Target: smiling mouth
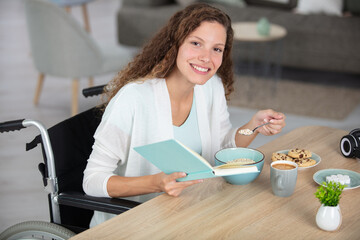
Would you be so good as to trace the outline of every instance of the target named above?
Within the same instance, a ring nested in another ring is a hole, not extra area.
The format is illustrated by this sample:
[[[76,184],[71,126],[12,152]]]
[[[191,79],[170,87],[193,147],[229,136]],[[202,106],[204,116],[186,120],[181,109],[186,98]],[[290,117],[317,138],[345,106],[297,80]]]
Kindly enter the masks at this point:
[[[201,67],[191,64],[190,64],[192,67],[198,71],[203,72],[205,73],[210,71],[210,68],[205,68]]]

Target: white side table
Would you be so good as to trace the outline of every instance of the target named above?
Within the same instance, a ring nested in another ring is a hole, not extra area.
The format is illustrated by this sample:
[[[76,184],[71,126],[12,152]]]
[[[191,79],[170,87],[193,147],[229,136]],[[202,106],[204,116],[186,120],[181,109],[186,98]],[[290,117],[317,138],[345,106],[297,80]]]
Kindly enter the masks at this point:
[[[242,44],[247,44],[249,48],[250,72],[253,75],[255,75],[254,64],[255,58],[253,53],[258,44],[263,44],[265,48],[265,57],[263,61],[263,72],[265,77],[269,77],[270,75],[272,64],[274,69],[275,89],[278,81],[281,77],[281,72],[282,44],[283,40],[287,34],[287,30],[283,27],[275,24],[270,24],[270,30],[269,35],[265,36],[260,35],[257,30],[257,22],[236,22],[232,25],[234,32],[234,40]]]

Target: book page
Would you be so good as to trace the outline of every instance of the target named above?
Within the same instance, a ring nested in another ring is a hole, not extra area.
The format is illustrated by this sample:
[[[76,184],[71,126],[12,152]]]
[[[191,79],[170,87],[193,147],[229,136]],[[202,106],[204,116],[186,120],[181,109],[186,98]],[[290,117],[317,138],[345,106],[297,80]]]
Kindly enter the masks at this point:
[[[200,160],[210,167],[211,169],[212,167],[208,161],[199,154],[193,150],[183,144],[179,141],[175,139],[175,141],[181,145],[183,147],[193,154]]]
[[[255,166],[240,166],[236,168],[214,168],[214,174],[217,176],[225,176],[238,174],[247,173],[255,172],[259,172],[257,167]]]

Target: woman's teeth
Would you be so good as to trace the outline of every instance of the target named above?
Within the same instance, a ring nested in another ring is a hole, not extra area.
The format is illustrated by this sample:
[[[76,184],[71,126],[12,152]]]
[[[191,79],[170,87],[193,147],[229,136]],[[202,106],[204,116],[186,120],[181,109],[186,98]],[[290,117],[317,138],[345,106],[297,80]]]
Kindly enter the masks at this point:
[[[209,68],[204,68],[194,65],[192,65],[192,67],[201,72],[208,72],[209,70]]]

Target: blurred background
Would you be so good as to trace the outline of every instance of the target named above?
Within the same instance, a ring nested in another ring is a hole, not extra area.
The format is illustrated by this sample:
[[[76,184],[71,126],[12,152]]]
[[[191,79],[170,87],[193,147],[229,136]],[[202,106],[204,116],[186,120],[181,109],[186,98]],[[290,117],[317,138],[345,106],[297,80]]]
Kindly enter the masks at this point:
[[[31,51],[23,1],[17,0],[0,0],[0,121],[5,121],[24,118],[37,120],[49,127],[71,116],[71,81],[58,77],[46,76],[39,102],[37,106],[33,105],[33,100],[38,76],[38,72],[34,65],[33,55]],[[28,220],[40,220],[49,221],[48,204],[46,194],[43,189],[41,176],[37,169],[37,165],[42,159],[40,148],[25,152],[25,144],[33,139],[38,133],[37,129],[31,128],[17,132],[0,134],[0,232],[13,224]],[[282,107],[281,103],[286,103],[291,98],[294,102],[291,108],[299,108],[303,106],[301,97],[288,95],[284,98],[278,99],[276,103],[280,110],[284,108],[287,119],[287,125],[281,134],[269,137],[259,136],[249,147],[256,148],[298,127],[312,125],[321,125],[338,128],[348,131],[360,127],[360,101],[358,97],[343,100],[348,102],[355,101],[346,115],[339,118],[314,116],[310,114],[297,114],[289,108]],[[308,72],[305,76],[303,72],[284,68],[283,73],[282,85],[278,89],[295,86],[301,86],[314,95],[323,88],[330,87],[329,91],[322,95],[323,100],[333,98],[337,93],[360,96],[359,75],[348,75],[334,74],[338,77],[330,84],[326,79],[335,75],[328,73],[321,74]],[[116,0],[97,0],[87,4],[88,15],[91,29],[90,35],[98,42],[104,45],[119,45],[117,38],[117,13],[122,6],[122,1]],[[233,125],[239,126],[247,122],[254,113],[261,108],[259,104],[252,104],[248,98],[245,102],[252,107],[245,107],[238,104],[230,104],[229,111]],[[250,80],[260,84],[260,88],[254,93],[254,97],[264,101],[274,98],[274,94],[261,87],[262,82],[254,76],[246,79],[241,80],[245,90],[249,88]],[[79,91],[78,102],[78,111],[82,112],[100,103],[100,97],[84,98]],[[74,6],[69,14],[84,27],[82,7]],[[94,77],[94,85],[105,84],[113,78],[116,72]],[[87,88],[89,83],[86,77],[80,80],[79,89]],[[245,99],[248,93],[237,90],[235,96]],[[316,82],[316,86],[309,86],[309,79]],[[327,112],[335,110],[330,107],[321,110]],[[313,108],[318,103],[313,102]]]

